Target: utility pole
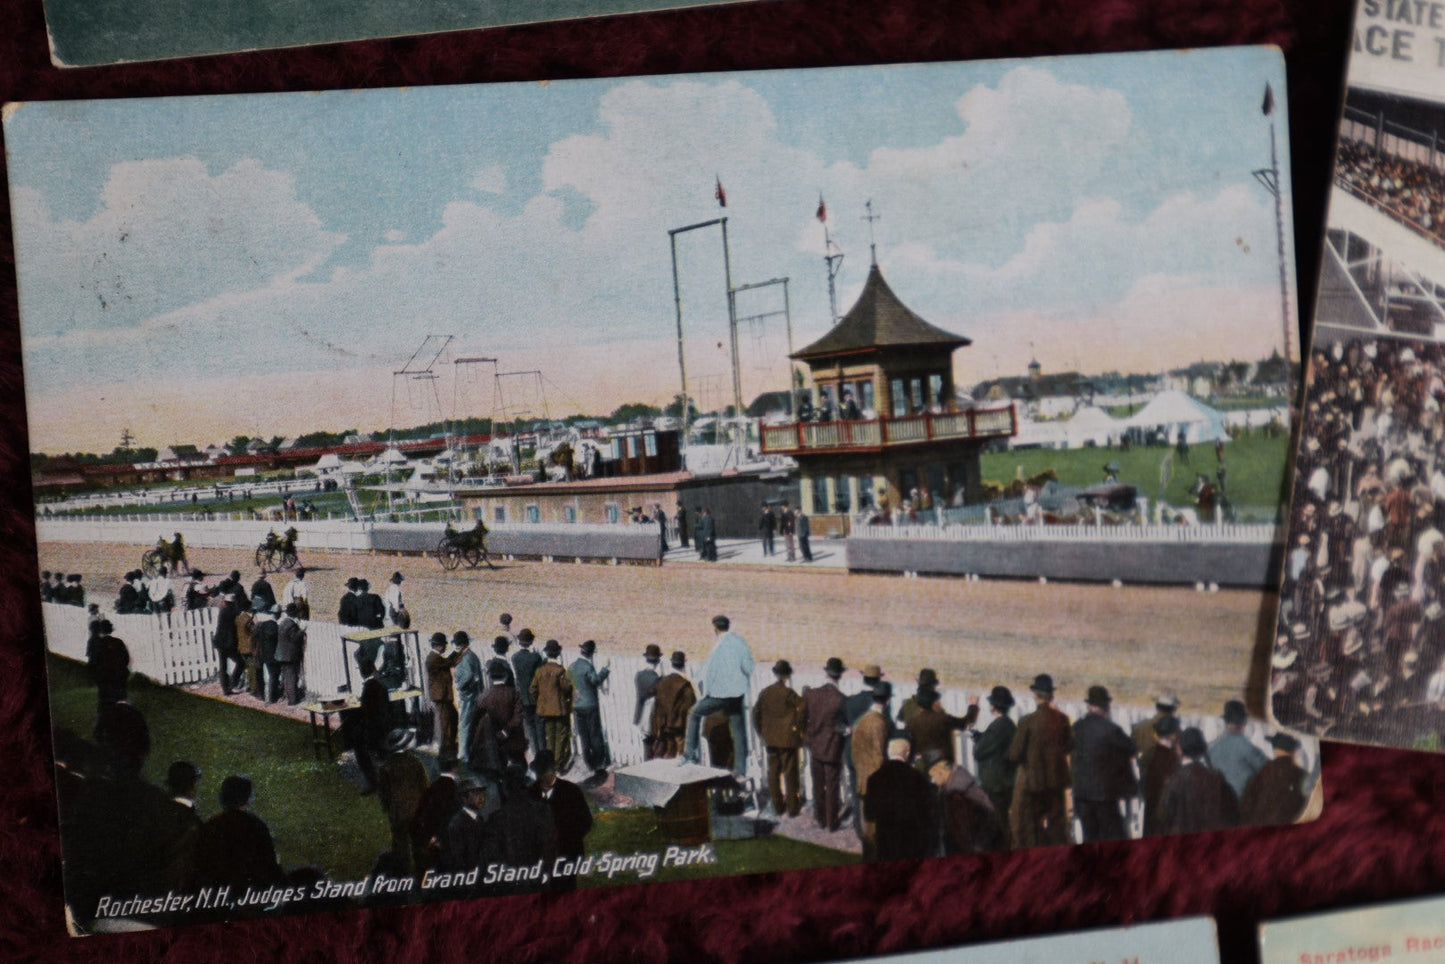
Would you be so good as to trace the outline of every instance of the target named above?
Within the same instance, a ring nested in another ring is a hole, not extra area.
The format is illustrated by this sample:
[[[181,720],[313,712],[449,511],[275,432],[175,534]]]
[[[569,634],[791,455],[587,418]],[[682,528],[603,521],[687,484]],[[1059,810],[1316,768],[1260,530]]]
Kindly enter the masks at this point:
[[[717,225],[721,225],[729,323],[729,337],[731,350],[732,378],[735,412],[740,416],[742,412],[742,407],[735,293],[732,282],[726,216],[686,226],[668,230],[671,244],[679,364],[683,403],[683,437],[685,441],[688,424],[687,399],[687,383],[684,353],[684,339],[682,321],[682,303],[677,262],[676,235]]]
[[[793,344],[788,287],[789,280],[786,276],[761,282],[742,285],[734,289],[734,294],[770,286],[783,285],[783,311],[772,311],[741,318],[737,321],[762,321],[780,314],[785,317],[788,351],[788,380],[787,391],[789,416],[793,419],[796,415],[796,403],[793,382],[794,367],[792,358]]]

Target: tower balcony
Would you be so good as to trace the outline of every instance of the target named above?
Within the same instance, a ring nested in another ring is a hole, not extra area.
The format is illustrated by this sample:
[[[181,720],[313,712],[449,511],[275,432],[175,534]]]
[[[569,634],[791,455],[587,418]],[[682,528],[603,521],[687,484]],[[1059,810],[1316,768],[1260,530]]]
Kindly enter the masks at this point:
[[[909,416],[818,422],[801,422],[778,425],[764,425],[761,429],[762,451],[766,454],[790,455],[828,453],[868,453],[952,441],[985,441],[1010,437],[1017,432],[1017,418],[1014,405],[993,408],[975,408],[957,412],[937,413],[927,412]]]

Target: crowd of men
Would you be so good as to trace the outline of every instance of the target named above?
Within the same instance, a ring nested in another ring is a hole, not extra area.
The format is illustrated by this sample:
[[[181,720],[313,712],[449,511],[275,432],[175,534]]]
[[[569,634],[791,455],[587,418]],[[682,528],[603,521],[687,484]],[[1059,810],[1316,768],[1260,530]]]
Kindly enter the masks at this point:
[[[813,562],[811,544],[811,520],[801,507],[793,508],[787,500],[783,500],[777,510],[768,502],[762,504],[758,527],[764,556],[773,556],[776,551],[776,536],[781,535],[784,543],[787,562],[795,562],[801,554],[802,562]]]
[[[1104,686],[1088,688],[1088,713],[1075,723],[1055,707],[1053,680],[1042,674],[1029,684],[1038,708],[1015,724],[1010,713],[1016,701],[1008,688],[996,685],[986,698],[990,720],[980,728],[978,699],[959,718],[942,708],[937,672],[921,670],[915,693],[893,715],[893,688],[878,665],[864,666],[862,691],[845,697],[837,685],[847,668],[835,657],[823,667],[828,683],[793,693],[791,664],[784,660],[772,667],[776,682],[762,691],[752,710],[754,727],[765,745],[771,807],[781,817],[797,817],[802,809],[799,774],[802,750],[807,749],[813,789],[812,819],[824,830],[837,831],[850,814],[867,859],[896,859],[1125,838],[1131,808],[1140,807],[1146,836],[1292,822],[1304,812],[1306,775],[1294,760],[1300,743],[1283,732],[1270,739],[1276,758],[1271,760],[1243,734],[1248,715],[1241,701],[1229,701],[1224,710],[1225,734],[1209,745],[1199,729],[1179,726],[1177,699],[1161,696],[1154,716],[1127,733],[1110,719],[1112,699]],[[977,776],[960,764],[955,739],[957,732],[971,735]],[[654,714],[676,728],[677,712],[659,692]]]
[[[1419,162],[1384,153],[1361,141],[1341,139],[1335,174],[1357,192],[1363,194],[1398,219],[1410,222],[1438,243],[1445,244],[1445,218],[1440,217],[1445,210],[1445,178],[1438,170]]]
[[[1126,732],[1110,719],[1111,696],[1102,685],[1087,689],[1088,712],[1075,722],[1055,707],[1053,680],[1041,674],[1030,683],[1037,709],[1014,723],[1012,691],[1000,685],[955,717],[942,706],[941,680],[931,668],[920,671],[914,693],[894,712],[894,688],[879,665],[863,666],[861,691],[845,696],[839,685],[848,668],[835,656],[822,667],[827,682],[796,691],[787,659],[772,664],[773,682],[749,705],[756,668],[751,649],[724,614],[712,618],[713,647],[695,678],[684,654],[646,645],[631,705],[646,757],[703,761],[746,777],[750,739],[758,739],[766,765],[766,802],[779,821],[811,820],[826,833],[852,827],[868,860],[904,859],[1126,837],[1130,815],[1140,815],[1146,835],[1289,823],[1305,810],[1307,776],[1294,759],[1300,744],[1283,733],[1273,736],[1271,760],[1244,735],[1245,708],[1233,700],[1224,709],[1225,734],[1209,745],[1197,728],[1180,726],[1177,700],[1161,696],[1155,716]],[[491,656],[478,655],[467,632],[433,633],[421,672],[432,708],[426,721],[408,716],[391,695],[409,675],[391,676],[384,647],[353,653],[362,680],[356,705],[342,713],[342,730],[360,773],[363,797],[376,797],[390,833],[374,872],[393,878],[468,871],[493,861],[519,867],[583,853],[593,817],[585,789],[603,786],[613,763],[600,709],[612,675],[593,640],[583,641],[567,661],[556,638],[536,647],[536,634],[503,612],[492,632]],[[165,791],[140,777],[150,742],[145,720],[127,701],[128,652],[108,621],[95,612],[86,653],[99,704],[94,740],[58,739],[73,907],[91,916],[101,895],[120,889],[283,884],[318,877],[317,868],[282,869],[265,823],[249,809],[254,787],[239,774],[222,782],[219,813],[204,820],[196,803],[200,771],[184,760],[173,764]],[[206,593],[218,612],[216,636],[223,690],[297,703],[310,595],[300,569],[279,601],[264,574],[246,591],[236,571]],[[351,579],[337,609],[344,626],[401,626],[410,619],[397,571],[384,597],[372,594],[364,579]],[[489,894],[537,889],[539,882],[519,879],[480,889]],[[958,734],[972,740],[977,774],[961,764]],[[438,775],[415,751],[430,734]],[[813,800],[803,799],[802,766],[810,771]],[[566,876],[548,886],[573,886]]]
[[[41,601],[80,606],[85,606],[85,592],[80,574],[66,574],[44,570],[40,584]]]
[[[1355,738],[1439,742],[1445,730],[1445,470],[1445,422],[1440,413],[1445,394],[1445,351],[1439,345],[1396,339],[1362,339],[1320,347],[1312,358],[1300,448],[1295,467],[1294,499],[1273,674],[1273,698],[1277,717],[1299,728]]]

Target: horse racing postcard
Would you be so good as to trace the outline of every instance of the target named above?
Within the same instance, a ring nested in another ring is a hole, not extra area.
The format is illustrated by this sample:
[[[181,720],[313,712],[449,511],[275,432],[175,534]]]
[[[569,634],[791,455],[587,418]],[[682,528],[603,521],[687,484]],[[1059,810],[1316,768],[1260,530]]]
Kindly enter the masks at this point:
[[[297,0],[255,0],[242,4],[213,0],[44,0],[52,63],[61,67],[92,66],[424,34],[741,2],[737,0],[472,0],[421,0],[404,4],[380,0],[325,0],[302,3]]]
[[[1404,901],[1267,922],[1259,927],[1262,964],[1327,964],[1331,962],[1401,960],[1412,962],[1438,961],[1445,957],[1445,898],[1438,897]]]
[[[1445,116],[1435,49],[1445,46],[1445,30],[1402,4],[1366,1],[1357,8],[1354,49],[1335,165],[1300,440],[1272,677],[1272,712],[1279,723],[1298,732],[1355,742],[1440,752],[1445,727],[1445,469],[1441,457],[1445,359],[1445,232],[1445,155],[1438,149]]]
[[[1109,928],[970,946],[867,959],[854,964],[1100,964],[1104,962],[1127,962],[1131,964],[1219,964],[1216,923],[1207,916],[1125,927]]]
[[[1270,48],[382,91],[8,105],[5,114],[68,904],[78,932],[354,906],[637,883],[1293,822],[1317,813],[1318,748],[1263,723],[1263,685],[1280,559],[1279,530],[1295,353],[1282,58]]]

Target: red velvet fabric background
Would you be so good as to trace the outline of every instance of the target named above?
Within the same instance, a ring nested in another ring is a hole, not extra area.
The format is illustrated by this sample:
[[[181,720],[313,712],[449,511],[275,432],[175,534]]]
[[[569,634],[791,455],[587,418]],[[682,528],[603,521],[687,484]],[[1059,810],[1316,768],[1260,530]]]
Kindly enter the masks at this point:
[[[1217,917],[1225,962],[1257,960],[1256,925],[1267,918],[1445,891],[1445,757],[1329,745],[1324,755],[1325,815],[1311,826],[1001,855],[580,892],[560,897],[507,898],[82,940],[65,937],[28,471],[8,199],[0,201],[0,624],[0,728],[7,745],[0,796],[0,960],[373,960],[411,962],[482,958],[503,961],[720,960],[753,962],[833,959],[1203,914]],[[1276,43],[1286,52],[1302,316],[1309,318],[1351,7],[1349,0],[952,0],[766,0],[729,7],[118,67],[59,70],[49,65],[41,0],[0,0],[0,98],[11,100],[97,98],[432,84],[1039,55],[1252,43]]]

